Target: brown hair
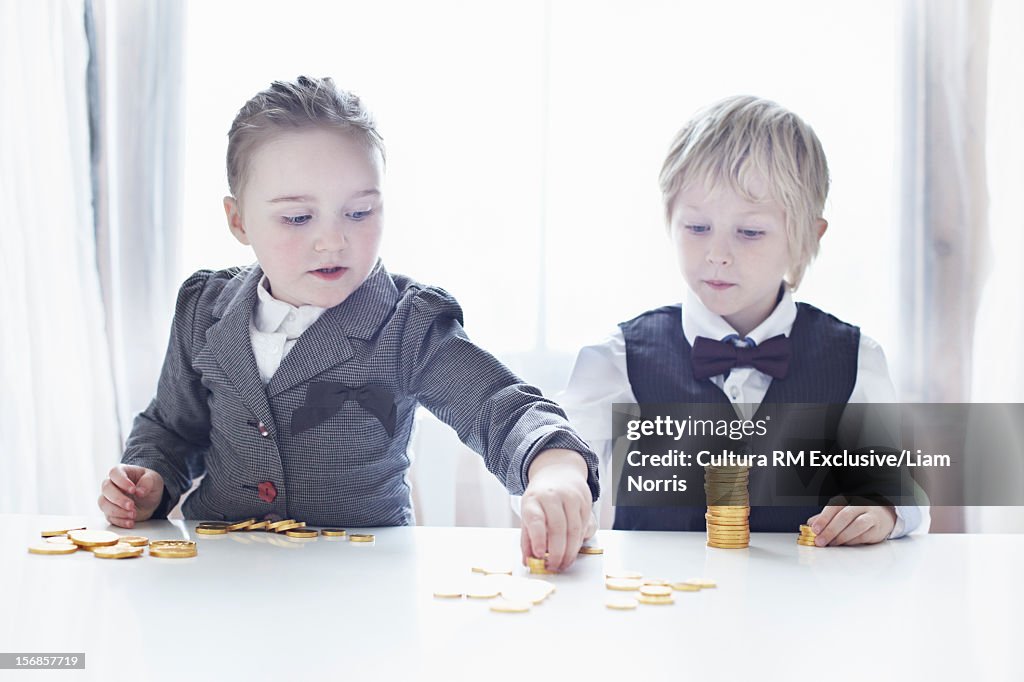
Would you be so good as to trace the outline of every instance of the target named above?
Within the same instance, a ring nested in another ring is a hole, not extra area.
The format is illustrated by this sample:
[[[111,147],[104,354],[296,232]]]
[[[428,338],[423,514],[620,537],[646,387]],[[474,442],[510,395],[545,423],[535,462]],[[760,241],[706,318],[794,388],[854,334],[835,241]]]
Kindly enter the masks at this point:
[[[247,167],[255,149],[275,132],[308,128],[321,128],[334,129],[352,134],[362,139],[370,150],[378,150],[383,161],[385,157],[383,138],[376,129],[373,117],[356,95],[348,91],[337,88],[331,78],[311,78],[302,75],[293,82],[276,81],[245,103],[236,116],[228,133],[227,170],[229,188],[232,195],[238,197],[244,184]]]

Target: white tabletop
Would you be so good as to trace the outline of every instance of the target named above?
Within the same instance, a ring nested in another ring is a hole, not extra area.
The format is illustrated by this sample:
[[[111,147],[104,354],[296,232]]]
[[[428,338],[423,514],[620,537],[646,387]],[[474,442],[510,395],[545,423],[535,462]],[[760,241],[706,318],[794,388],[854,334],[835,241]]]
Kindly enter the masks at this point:
[[[748,550],[707,549],[702,534],[600,531],[603,556],[582,556],[566,574],[551,577],[558,591],[526,614],[493,614],[485,601],[435,599],[433,589],[448,578],[470,577],[473,565],[505,564],[520,574],[518,530],[414,527],[371,529],[377,540],[371,546],[327,539],[273,544],[261,533],[195,537],[192,522],[149,521],[130,531],[153,539],[192,538],[200,545],[195,559],[100,560],[83,551],[70,556],[38,556],[26,552],[43,529],[76,524],[108,528],[100,519],[0,515],[0,652],[86,652],[86,671],[0,671],[0,679],[264,679],[268,680],[345,679],[640,679],[1024,679],[1019,647],[1024,535],[934,535],[852,548],[807,548],[796,545],[795,534],[754,534]],[[671,580],[705,577],[718,581],[717,589],[675,594],[676,604],[623,612],[606,609],[605,571],[628,569]]]

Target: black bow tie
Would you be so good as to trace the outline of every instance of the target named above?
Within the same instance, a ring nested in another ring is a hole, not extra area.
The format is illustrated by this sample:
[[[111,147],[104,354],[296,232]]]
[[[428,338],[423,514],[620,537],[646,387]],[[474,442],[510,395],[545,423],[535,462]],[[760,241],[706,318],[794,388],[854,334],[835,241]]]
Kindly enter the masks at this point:
[[[393,396],[387,389],[374,385],[351,387],[338,382],[312,382],[308,386],[304,404],[293,412],[290,431],[295,435],[325,422],[339,411],[346,400],[356,401],[367,411],[378,419],[389,436],[394,436],[396,416],[396,407]]]
[[[691,361],[695,378],[701,380],[729,372],[733,367],[752,367],[776,379],[784,379],[788,372],[791,352],[790,341],[785,335],[777,335],[753,347],[740,347],[726,341],[719,341],[703,337],[696,337],[691,354]]]

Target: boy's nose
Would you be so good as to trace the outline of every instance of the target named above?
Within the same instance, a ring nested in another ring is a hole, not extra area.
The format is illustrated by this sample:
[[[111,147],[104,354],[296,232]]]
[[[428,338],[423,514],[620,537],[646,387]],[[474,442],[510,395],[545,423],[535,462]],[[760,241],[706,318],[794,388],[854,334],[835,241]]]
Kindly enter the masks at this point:
[[[732,258],[731,252],[726,248],[719,245],[712,244],[708,249],[706,255],[706,259],[709,264],[718,266],[722,266],[731,264]]]
[[[318,232],[314,244],[314,249],[318,252],[332,252],[344,250],[347,246],[347,238],[343,228],[336,225],[332,225]]]

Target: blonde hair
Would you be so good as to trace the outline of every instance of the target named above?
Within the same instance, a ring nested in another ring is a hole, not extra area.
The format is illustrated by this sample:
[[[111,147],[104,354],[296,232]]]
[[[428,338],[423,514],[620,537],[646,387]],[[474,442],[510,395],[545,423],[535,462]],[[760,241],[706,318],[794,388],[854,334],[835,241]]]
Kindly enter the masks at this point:
[[[793,291],[798,287],[806,269],[817,253],[819,240],[815,225],[822,216],[830,184],[827,162],[819,140],[810,126],[795,114],[772,101],[750,96],[735,96],[718,102],[700,112],[684,126],[672,142],[659,177],[667,218],[671,221],[671,206],[679,192],[697,182],[712,187],[725,185],[748,201],[755,202],[765,199],[751,191],[753,177],[759,176],[766,181],[769,196],[784,207],[791,265],[785,279]]]
[[[383,161],[385,157],[383,139],[377,130],[372,116],[357,96],[349,91],[338,89],[331,78],[312,78],[300,76],[294,82],[276,81],[245,103],[236,116],[228,133],[227,170],[229,188],[232,195],[238,197],[244,185],[249,163],[255,150],[277,132],[310,128],[334,129],[356,136],[366,144],[368,149],[379,152]]]

